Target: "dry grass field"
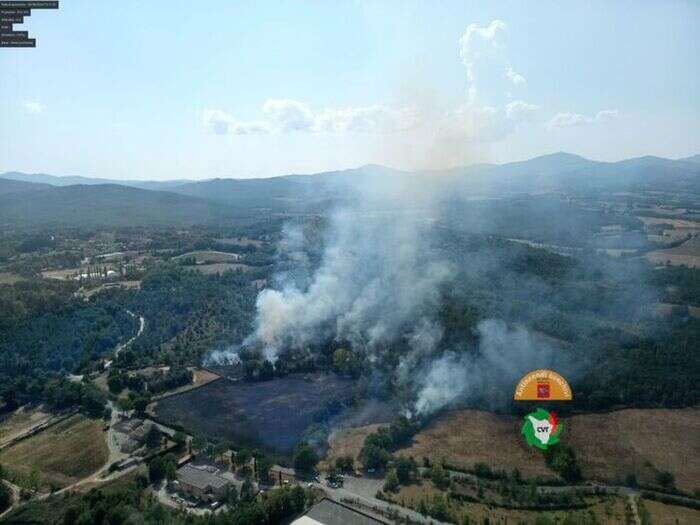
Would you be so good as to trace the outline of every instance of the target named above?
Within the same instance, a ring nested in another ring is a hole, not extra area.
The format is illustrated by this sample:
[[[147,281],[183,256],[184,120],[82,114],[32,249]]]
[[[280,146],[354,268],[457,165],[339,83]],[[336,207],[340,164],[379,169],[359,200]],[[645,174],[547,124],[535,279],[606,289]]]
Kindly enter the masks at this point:
[[[238,270],[247,271],[251,269],[251,267],[245,264],[237,263],[216,263],[212,264],[203,264],[190,267],[200,272],[208,275],[224,273],[225,271],[234,270]]]
[[[700,268],[700,236],[695,236],[690,239],[681,245],[671,249],[653,251],[646,254],[647,259],[654,264],[663,265],[668,264],[674,266],[684,265],[689,267]]]
[[[575,416],[565,421],[567,434],[563,439],[574,447],[585,477],[602,480],[618,478],[623,479],[627,474],[634,473],[640,482],[654,483],[658,471],[669,471],[675,476],[676,486],[689,492],[700,488],[700,408],[682,409],[629,409],[603,414],[591,414]]]
[[[194,251],[172,258],[175,260],[192,257],[196,260],[197,264],[225,263],[236,262],[240,259],[240,255],[232,253],[210,250],[201,250],[199,251]]]
[[[648,511],[651,523],[655,525],[695,525],[700,523],[700,510],[685,507],[668,505],[659,502],[648,500],[642,500],[642,505]]]
[[[564,419],[565,430],[561,440],[573,446],[585,478],[610,481],[623,479],[629,474],[635,474],[640,482],[654,483],[658,471],[669,471],[674,475],[677,487],[690,491],[700,488],[700,408],[669,410],[665,409],[651,410],[631,409],[608,413],[579,415]],[[480,461],[495,469],[510,471],[516,466],[525,477],[552,476],[539,451],[526,445],[520,434],[520,419],[480,411],[462,410],[444,414],[416,436],[411,447],[399,451],[400,455],[412,456],[419,460],[425,456],[435,460],[445,459],[448,463],[464,468],[470,468]],[[350,450],[360,446],[364,438],[362,431],[354,436],[344,431],[331,446],[331,454],[337,455],[339,449]]]
[[[28,485],[33,472],[37,472],[40,485],[46,488],[50,486],[63,487],[70,485],[95,472],[105,464],[109,454],[103,430],[102,420],[92,420],[80,415],[75,415],[51,427],[0,452],[0,463],[12,473],[18,475],[18,484]]]
[[[81,268],[69,268],[71,269],[53,270],[42,271],[41,274],[44,278],[53,279],[63,280],[70,279],[77,275],[81,272]]]
[[[213,239],[217,242],[224,245],[228,245],[249,246],[247,245],[261,246],[264,242],[257,240],[244,237],[240,237],[236,238],[223,238]]]
[[[538,518],[546,517],[550,519],[547,523],[559,523],[568,517],[572,523],[592,523],[584,518],[590,518],[591,514],[595,516],[595,523],[616,524],[626,524],[626,503],[623,498],[613,497],[589,498],[590,507],[578,510],[545,511],[547,512],[510,509],[479,503],[471,503],[452,501],[449,505],[450,511],[457,516],[461,524],[467,516],[471,523],[490,523],[506,524],[511,523],[538,523]],[[415,509],[421,500],[429,499],[439,494],[445,494],[434,487],[430,481],[423,481],[422,483],[401,487],[399,493],[392,496],[393,500],[403,506]]]
[[[0,285],[4,284],[8,284],[10,285],[25,279],[20,275],[8,272],[0,272]]]
[[[541,451],[527,446],[520,434],[521,421],[516,417],[500,416],[487,412],[472,410],[462,410],[447,413],[439,417],[424,430],[416,435],[412,446],[400,451],[399,455],[412,456],[419,462],[423,457],[428,457],[435,461],[445,460],[448,464],[467,469],[472,468],[476,462],[487,463],[492,469],[510,471],[517,467],[525,478],[538,476],[553,477],[553,472],[546,467]]]
[[[340,430],[334,431],[329,438],[329,449],[325,459],[320,465],[320,469],[327,469],[334,464],[337,458],[345,456],[350,456],[354,458],[359,467],[359,462],[358,458],[360,450],[366,437],[377,430],[381,425],[377,424],[365,425],[367,426],[345,428]]]
[[[36,425],[49,421],[52,417],[52,415],[42,410],[41,407],[33,408],[29,408],[25,407],[21,407],[10,414],[0,421],[0,445],[7,443],[16,437],[26,432]]]

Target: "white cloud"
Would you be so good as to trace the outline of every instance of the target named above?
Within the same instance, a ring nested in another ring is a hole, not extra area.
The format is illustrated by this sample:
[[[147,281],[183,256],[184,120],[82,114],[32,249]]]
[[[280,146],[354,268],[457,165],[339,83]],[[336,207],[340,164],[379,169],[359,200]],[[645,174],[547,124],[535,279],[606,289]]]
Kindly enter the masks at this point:
[[[245,135],[271,133],[310,132],[342,133],[351,132],[374,132],[378,133],[404,130],[416,125],[418,121],[414,110],[407,108],[393,108],[382,105],[351,107],[338,109],[332,108],[315,111],[308,105],[302,102],[290,99],[269,99],[263,105],[262,110],[267,120],[252,122],[240,122],[224,110],[208,109],[202,113],[203,124],[214,133],[221,135]]]
[[[212,132],[219,135],[248,135],[269,133],[270,130],[268,124],[264,122],[242,122],[238,121],[232,116],[224,111],[216,109],[207,109],[202,112],[202,120],[205,126]]]
[[[407,108],[392,108],[382,105],[373,105],[373,106],[338,109],[327,109],[316,115],[315,124],[315,129],[319,131],[342,132],[350,131],[359,132],[389,132],[407,129],[417,124],[417,118],[414,110]]]
[[[495,56],[499,54],[504,47],[502,40],[501,34],[505,33],[507,26],[503,21],[496,19],[491,22],[488,26],[480,26],[474,23],[470,24],[462,35],[459,40],[459,54],[463,64],[466,68],[467,74],[467,80],[468,98],[470,102],[474,102],[477,95],[477,84],[476,63],[486,57]]]
[[[599,111],[596,115],[595,120],[599,122],[607,122],[619,118],[619,111],[615,109],[616,110],[603,110]]]
[[[526,80],[525,77],[514,71],[512,67],[508,66],[506,69],[506,75],[507,77],[513,85],[517,86],[526,84]]]
[[[464,65],[468,67],[477,60],[502,48],[503,44],[499,36],[506,31],[507,27],[503,21],[496,19],[491,22],[488,26],[483,26],[473,23],[468,26],[459,40],[460,50],[460,57]]]
[[[460,140],[466,142],[491,142],[503,139],[517,130],[520,124],[533,120],[540,107],[520,100],[509,102],[504,108],[474,104],[465,104],[447,115],[441,124],[441,134],[448,136],[453,140]]]
[[[517,100],[509,103],[505,106],[505,112],[508,119],[518,122],[523,122],[532,120],[539,109],[539,106],[527,103],[521,100]]]
[[[552,117],[547,124],[547,128],[552,129],[568,128],[590,124],[608,122],[619,118],[619,111],[607,109],[599,111],[596,115],[592,117],[577,113],[569,112],[561,112]]]
[[[26,112],[33,115],[37,115],[43,112],[45,108],[41,103],[34,101],[26,101],[23,103],[23,107]]]
[[[263,111],[273,126],[278,130],[282,132],[295,131],[308,131],[313,129],[315,120],[313,113],[307,105],[301,102],[289,99],[271,99],[266,101],[263,107]]]

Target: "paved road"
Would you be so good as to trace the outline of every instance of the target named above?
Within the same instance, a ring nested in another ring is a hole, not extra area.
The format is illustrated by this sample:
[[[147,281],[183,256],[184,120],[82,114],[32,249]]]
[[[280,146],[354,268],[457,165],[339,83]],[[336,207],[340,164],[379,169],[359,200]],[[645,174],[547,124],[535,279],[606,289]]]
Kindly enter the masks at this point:
[[[423,515],[410,509],[393,504],[380,500],[373,496],[368,496],[367,492],[375,486],[377,481],[381,484],[381,480],[369,478],[360,478],[347,476],[343,487],[335,489],[320,483],[315,483],[314,486],[320,488],[332,499],[342,502],[350,500],[365,510],[379,509],[385,513],[393,513],[405,518],[408,518],[417,523],[435,525],[449,525],[440,521]]]

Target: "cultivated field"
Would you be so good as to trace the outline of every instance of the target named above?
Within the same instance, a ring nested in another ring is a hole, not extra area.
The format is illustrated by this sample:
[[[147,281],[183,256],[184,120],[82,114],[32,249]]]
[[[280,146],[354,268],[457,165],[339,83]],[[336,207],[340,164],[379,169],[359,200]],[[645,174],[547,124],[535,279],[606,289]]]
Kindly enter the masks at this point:
[[[499,524],[516,523],[560,523],[568,517],[571,523],[603,523],[626,524],[626,503],[624,499],[617,497],[592,497],[587,500],[590,506],[584,509],[575,510],[543,511],[508,509],[492,505],[477,503],[462,503],[452,499],[448,505],[449,511],[460,519],[459,523],[465,522],[465,517],[469,518],[469,523],[495,523]],[[429,502],[435,495],[445,495],[440,491],[428,480],[420,483],[401,487],[399,493],[391,496],[394,501],[407,507],[416,509],[422,499]],[[540,521],[546,516],[550,521]],[[593,522],[591,515],[596,518]]]
[[[41,487],[66,487],[93,473],[103,466],[108,458],[108,450],[103,431],[103,423],[99,420],[92,420],[80,415],[75,415],[51,427],[0,452],[0,463],[16,476],[18,484],[28,486],[37,475]]]
[[[229,245],[248,246],[248,245],[261,246],[264,242],[257,240],[244,237],[240,237],[236,238],[222,238],[214,239],[217,243],[225,245]]]
[[[448,464],[465,469],[473,468],[476,463],[485,463],[493,469],[509,471],[517,467],[524,477],[554,477],[552,471],[546,466],[541,452],[537,449],[527,446],[520,434],[521,420],[514,417],[500,416],[487,412],[472,410],[461,410],[447,413],[439,417],[424,430],[416,435],[412,446],[400,451],[399,455],[412,456],[419,462],[424,456],[434,461],[445,460]]]
[[[10,285],[25,279],[21,276],[13,273],[5,272],[0,272],[0,285],[4,284],[8,284]]]
[[[172,258],[175,260],[192,257],[196,260],[197,264],[225,263],[236,262],[240,259],[240,255],[232,253],[209,250],[201,250],[186,253],[177,257]]]
[[[245,264],[237,263],[216,263],[212,264],[203,264],[190,267],[206,275],[219,274],[232,270],[238,270],[247,271],[251,269],[251,267]]]
[[[669,505],[651,500],[644,499],[642,502],[643,507],[648,511],[651,522],[655,525],[694,525],[700,523],[700,510],[685,507]]]
[[[68,269],[56,270],[52,270],[42,271],[41,274],[44,278],[63,280],[70,279],[77,275],[81,272],[81,268],[70,268]]]
[[[700,419],[700,409],[630,409],[610,413],[578,415],[563,420],[565,427],[562,442],[572,444],[585,478],[606,481],[623,480],[629,474],[635,474],[639,482],[653,484],[659,471],[669,471],[674,475],[677,487],[689,491],[700,488]],[[472,468],[476,462],[484,462],[492,468],[509,471],[516,466],[525,477],[541,475],[552,477],[553,473],[547,468],[540,452],[526,445],[520,434],[521,421],[515,417],[501,416],[481,411],[463,410],[448,413],[440,417],[427,428],[415,436],[413,446],[400,451],[400,455],[413,456],[419,460],[425,456],[435,460],[445,459],[448,463],[464,468]],[[342,447],[361,446],[359,433],[355,444],[342,443]]]
[[[661,265],[669,264],[675,266],[683,265],[695,268],[700,268],[700,236],[695,236],[690,239],[681,245],[674,248],[663,250],[659,250],[647,253],[646,257],[651,263]]]
[[[38,425],[48,422],[53,416],[40,408],[21,407],[8,415],[3,417],[0,421],[0,446],[25,433]]]
[[[567,418],[568,427],[564,430],[569,434],[562,439],[573,446],[585,477],[599,480],[623,479],[627,474],[634,473],[640,482],[654,483],[658,471],[669,471],[675,476],[676,486],[689,492],[700,488],[700,408],[682,409],[629,409],[603,414],[588,414]]]
[[[313,421],[315,416],[328,401],[348,399],[352,395],[351,382],[329,374],[296,374],[268,381],[254,382],[232,381],[225,379],[213,382],[195,390],[159,401],[154,409],[158,418],[168,423],[181,425],[190,432],[241,443],[258,444],[268,448],[286,452],[291,450],[301,439],[304,431]]]
[[[368,435],[374,432],[382,425],[378,424],[365,425],[367,426],[346,428],[333,432],[329,439],[329,448],[324,461],[320,466],[323,470],[332,466],[337,458],[345,456],[350,456],[354,458],[357,466],[359,463],[359,454],[365,439]]]

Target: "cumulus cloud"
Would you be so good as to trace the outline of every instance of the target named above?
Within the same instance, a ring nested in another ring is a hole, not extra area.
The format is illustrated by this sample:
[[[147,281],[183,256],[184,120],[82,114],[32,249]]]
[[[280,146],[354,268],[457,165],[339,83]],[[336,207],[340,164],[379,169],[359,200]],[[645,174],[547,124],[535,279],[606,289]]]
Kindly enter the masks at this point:
[[[28,114],[37,115],[43,113],[45,107],[41,103],[34,101],[25,101],[23,104],[23,108]]]
[[[464,65],[468,67],[477,60],[485,56],[493,53],[503,48],[502,35],[506,32],[507,26],[503,21],[496,19],[491,22],[488,26],[480,26],[475,23],[468,25],[465,31],[459,40],[460,50],[460,57]]]
[[[513,85],[517,86],[526,84],[526,80],[525,77],[514,71],[512,67],[508,66],[506,69],[506,75],[507,77]]]
[[[570,112],[562,112],[557,114],[548,121],[547,128],[552,129],[568,128],[590,124],[608,122],[619,118],[619,111],[617,110],[606,109],[600,111],[594,116],[587,116],[582,114]]]
[[[505,111],[507,118],[516,122],[523,122],[532,120],[539,109],[539,106],[525,102],[521,100],[517,100],[509,103],[505,106]]]
[[[205,127],[215,134],[220,135],[248,135],[269,133],[270,129],[266,122],[242,122],[237,120],[231,115],[224,111],[216,109],[207,109],[202,112],[202,120]]]
[[[266,101],[263,107],[263,111],[273,126],[281,132],[296,131],[305,131],[312,130],[314,126],[315,118],[310,108],[304,103],[289,99],[271,99]]]
[[[220,135],[245,135],[271,133],[310,132],[342,133],[349,132],[388,132],[404,130],[416,125],[418,121],[415,110],[410,108],[394,108],[379,104],[366,106],[314,110],[306,103],[291,99],[269,99],[263,105],[262,110],[265,117],[264,121],[249,122],[239,121],[227,112],[217,109],[208,109],[202,113],[204,125],[214,133]]]

